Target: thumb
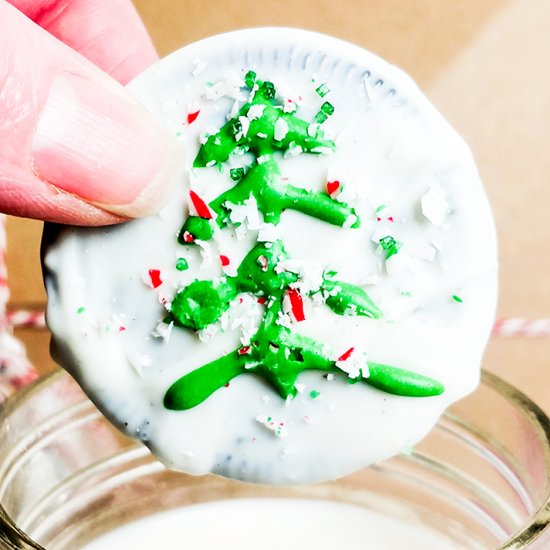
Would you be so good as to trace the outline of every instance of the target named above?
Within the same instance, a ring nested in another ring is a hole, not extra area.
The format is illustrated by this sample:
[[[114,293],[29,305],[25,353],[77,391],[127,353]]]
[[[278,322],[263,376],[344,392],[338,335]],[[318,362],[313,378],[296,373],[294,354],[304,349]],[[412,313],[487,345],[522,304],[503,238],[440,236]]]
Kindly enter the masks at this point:
[[[95,225],[114,223],[129,218],[147,215],[159,210],[169,198],[177,176],[180,152],[177,140],[162,129],[125,89],[87,60],[40,28],[11,6],[0,0],[0,43],[4,58],[0,64],[0,157],[0,210],[11,214],[64,223]]]

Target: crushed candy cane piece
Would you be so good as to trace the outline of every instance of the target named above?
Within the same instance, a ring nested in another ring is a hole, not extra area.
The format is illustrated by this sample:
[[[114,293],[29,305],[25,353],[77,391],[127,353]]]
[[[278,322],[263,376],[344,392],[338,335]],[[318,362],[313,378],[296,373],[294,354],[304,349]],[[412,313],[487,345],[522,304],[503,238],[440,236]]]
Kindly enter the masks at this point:
[[[197,193],[190,189],[189,194],[192,204],[197,216],[204,219],[212,219],[213,217],[209,207],[203,199],[199,197]]]
[[[247,113],[247,118],[251,121],[261,118],[266,107],[265,105],[259,104],[252,104]]]
[[[340,181],[336,180],[334,181],[328,181],[326,184],[326,189],[328,194],[331,198],[335,198],[341,191],[341,186]]]
[[[174,322],[167,323],[163,321],[160,321],[155,328],[152,333],[151,333],[153,337],[162,339],[166,344],[169,340],[174,326]]]
[[[274,420],[271,416],[265,415],[258,415],[255,420],[274,433],[274,435],[280,438],[284,438],[288,436],[288,431],[283,421],[278,421]]]
[[[147,273],[147,277],[143,279],[145,283],[152,288],[155,289],[161,286],[163,282],[161,275],[161,271],[158,269],[149,269]]]
[[[348,374],[349,377],[355,379],[360,377],[365,378],[369,376],[368,365],[365,356],[363,353],[356,352],[355,348],[351,347],[338,358],[335,364],[337,368]]]
[[[187,113],[187,124],[193,124],[197,118],[198,118],[201,111],[198,109],[199,110]]]
[[[286,291],[286,295],[287,295],[290,301],[290,310],[295,321],[298,322],[304,321],[305,319],[304,307],[302,295],[295,289],[291,288]]]
[[[282,118],[278,118],[276,122],[274,128],[274,137],[275,141],[281,141],[285,138],[288,133],[289,129],[288,123]]]
[[[444,221],[447,212],[449,208],[449,205],[446,199],[446,194],[437,182],[432,184],[428,192],[425,193],[421,198],[421,207],[422,213],[430,222],[439,227]]]

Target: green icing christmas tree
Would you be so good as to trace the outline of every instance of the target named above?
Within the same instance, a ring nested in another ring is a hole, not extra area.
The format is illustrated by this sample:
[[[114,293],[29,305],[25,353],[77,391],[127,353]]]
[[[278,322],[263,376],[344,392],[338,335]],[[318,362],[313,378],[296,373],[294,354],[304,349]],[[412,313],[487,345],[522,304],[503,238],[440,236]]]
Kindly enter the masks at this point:
[[[238,268],[235,276],[223,278],[220,282],[196,280],[178,292],[170,305],[170,318],[178,327],[201,330],[218,321],[239,293],[247,292],[261,299],[267,306],[259,327],[247,346],[243,346],[185,375],[171,385],[163,402],[168,409],[183,410],[196,406],[235,377],[247,373],[257,374],[272,385],[282,398],[297,395],[296,382],[301,371],[312,370],[333,373],[342,373],[335,360],[327,356],[321,343],[296,333],[282,321],[286,302],[296,322],[303,320],[303,297],[297,289],[299,278],[295,273],[278,269],[279,262],[289,259],[281,240],[270,243],[258,243],[248,253]],[[242,205],[253,196],[265,222],[277,224],[284,210],[291,209],[338,226],[358,227],[360,222],[353,208],[335,200],[325,193],[308,191],[284,182],[275,156],[290,151],[313,154],[334,150],[334,142],[325,138],[321,126],[334,109],[330,103],[324,101],[312,124],[302,119],[276,99],[276,91],[272,83],[257,80],[254,72],[248,71],[244,84],[251,89],[250,99],[232,119],[202,145],[194,162],[195,168],[224,164],[237,149],[254,155],[255,161],[248,169],[232,169],[229,174],[236,184],[207,205],[191,191],[191,196],[197,215],[188,218],[181,230],[178,240],[183,244],[193,244],[197,239],[208,240],[213,237],[215,222],[222,228],[230,223],[228,205]],[[437,381],[410,371],[369,361],[368,372],[362,372],[350,382],[362,381],[389,393],[408,396],[428,396],[442,394],[443,386]],[[374,319],[381,318],[382,312],[362,288],[333,278],[335,274],[325,274],[319,288],[307,294],[321,293],[326,304],[335,314],[364,316]],[[349,349],[339,360],[345,361],[351,353]]]

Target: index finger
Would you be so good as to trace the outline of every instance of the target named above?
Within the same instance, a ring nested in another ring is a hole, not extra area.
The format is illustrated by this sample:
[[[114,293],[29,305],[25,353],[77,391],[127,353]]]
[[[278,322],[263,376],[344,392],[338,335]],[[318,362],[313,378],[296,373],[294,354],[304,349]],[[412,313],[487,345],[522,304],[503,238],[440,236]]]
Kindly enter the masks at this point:
[[[40,26],[65,43],[79,52],[120,82],[125,84],[140,72],[158,59],[155,49],[137,12],[130,0],[6,0]]]

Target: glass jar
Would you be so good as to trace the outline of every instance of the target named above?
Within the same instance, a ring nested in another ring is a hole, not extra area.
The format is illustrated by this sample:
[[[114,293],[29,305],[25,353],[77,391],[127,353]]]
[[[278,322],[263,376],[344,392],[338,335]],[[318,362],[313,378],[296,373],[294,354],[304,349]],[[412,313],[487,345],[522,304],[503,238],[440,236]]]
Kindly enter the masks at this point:
[[[0,548],[12,549],[74,550],[117,527],[158,512],[211,501],[246,498],[278,498],[311,499],[344,502],[412,522],[444,535],[459,548],[541,549],[550,547],[550,533],[545,528],[550,520],[550,423],[548,417],[526,397],[494,375],[484,372],[480,387],[474,394],[451,407],[443,416],[429,436],[413,450],[339,480],[307,486],[271,487],[252,485],[210,476],[194,477],[168,471],[141,445],[120,435],[101,415],[67,374],[60,371],[39,381],[10,400],[4,408],[0,420]]]

